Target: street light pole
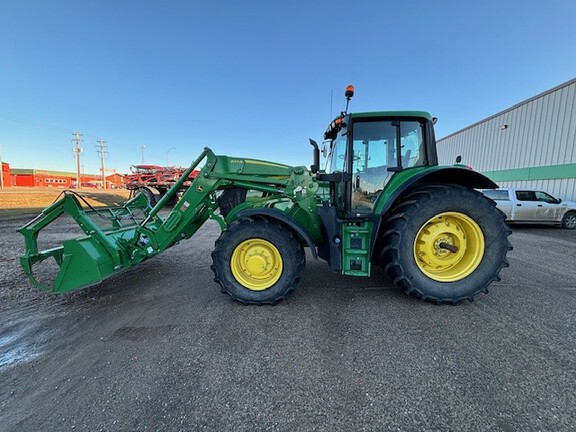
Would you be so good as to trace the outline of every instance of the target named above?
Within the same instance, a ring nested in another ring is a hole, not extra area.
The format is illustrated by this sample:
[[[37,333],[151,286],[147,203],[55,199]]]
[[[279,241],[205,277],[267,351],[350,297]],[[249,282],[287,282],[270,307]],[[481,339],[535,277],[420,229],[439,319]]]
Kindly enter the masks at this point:
[[[169,153],[171,150],[175,150],[176,148],[174,147],[172,147],[168,149],[166,153],[166,165],[169,166],[170,166],[169,161]]]

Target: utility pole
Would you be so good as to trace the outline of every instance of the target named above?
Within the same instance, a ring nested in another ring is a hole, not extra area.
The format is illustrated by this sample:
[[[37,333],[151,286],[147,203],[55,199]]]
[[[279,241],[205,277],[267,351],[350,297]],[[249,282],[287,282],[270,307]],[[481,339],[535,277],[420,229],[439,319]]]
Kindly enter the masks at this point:
[[[73,132],[74,137],[71,141],[75,142],[75,147],[73,147],[73,152],[75,153],[76,161],[76,187],[79,188],[81,183],[80,178],[81,173],[80,168],[81,166],[80,161],[80,155],[83,150],[80,146],[82,140],[81,136],[84,136],[78,132]]]
[[[145,145],[141,145],[141,164],[144,164],[144,155]]]
[[[104,159],[108,156],[109,152],[107,150],[106,145],[106,141],[102,140],[97,140],[98,144],[96,147],[97,147],[97,152],[100,155],[101,167],[103,186],[104,189],[107,189],[106,178],[105,168],[105,164]]]
[[[4,189],[4,185],[3,170],[2,152],[2,148],[0,145],[0,189]]]

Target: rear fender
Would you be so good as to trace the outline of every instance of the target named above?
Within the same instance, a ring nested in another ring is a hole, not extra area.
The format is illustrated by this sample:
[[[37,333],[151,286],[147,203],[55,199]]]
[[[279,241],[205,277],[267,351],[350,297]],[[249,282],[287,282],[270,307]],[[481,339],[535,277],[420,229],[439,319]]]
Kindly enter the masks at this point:
[[[372,236],[372,245],[371,256],[373,261],[379,258],[374,256],[374,250],[378,251],[380,246],[378,242],[383,221],[387,212],[397,203],[401,201],[403,196],[414,190],[424,186],[444,184],[452,184],[477,189],[495,189],[499,186],[484,175],[463,166],[438,166],[430,169],[425,169],[410,177],[401,179],[400,183],[396,185],[393,184],[394,180],[401,172],[396,174],[390,182],[386,190],[382,193],[374,211],[374,228]]]
[[[399,172],[393,177],[385,191],[381,195],[375,209],[376,214],[384,215],[402,196],[411,191],[420,187],[438,184],[451,184],[478,189],[497,189],[498,185],[482,174],[464,167],[455,166],[447,167],[440,166],[433,169],[429,169],[423,170],[408,178],[402,179],[399,184],[393,185],[394,181],[394,177],[398,177]]]

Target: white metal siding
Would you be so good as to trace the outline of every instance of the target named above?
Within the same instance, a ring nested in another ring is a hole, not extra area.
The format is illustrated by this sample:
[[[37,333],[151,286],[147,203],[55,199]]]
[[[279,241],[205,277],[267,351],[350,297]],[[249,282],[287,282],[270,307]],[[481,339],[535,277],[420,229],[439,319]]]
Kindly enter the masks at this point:
[[[462,155],[462,162],[481,172],[489,171],[576,163],[576,79],[574,79],[460,131],[438,140],[438,155],[440,164],[453,164],[457,155]],[[576,178],[563,179],[513,182],[501,182],[501,187],[510,187],[533,188],[545,190],[564,199],[576,200]],[[504,125],[509,125],[504,130],[500,127]]]

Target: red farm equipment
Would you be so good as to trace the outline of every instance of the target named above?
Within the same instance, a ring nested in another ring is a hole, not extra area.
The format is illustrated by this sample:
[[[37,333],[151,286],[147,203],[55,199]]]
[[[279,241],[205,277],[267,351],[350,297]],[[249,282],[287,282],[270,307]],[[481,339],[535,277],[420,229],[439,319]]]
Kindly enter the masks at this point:
[[[133,165],[131,168],[132,173],[125,176],[126,185],[127,189],[131,191],[131,197],[138,193],[140,193],[146,197],[151,206],[156,204],[186,171],[186,168],[180,167],[164,167],[156,165]],[[180,190],[167,205],[173,205],[189,186],[191,182],[197,175],[198,171],[194,170],[183,184]]]

